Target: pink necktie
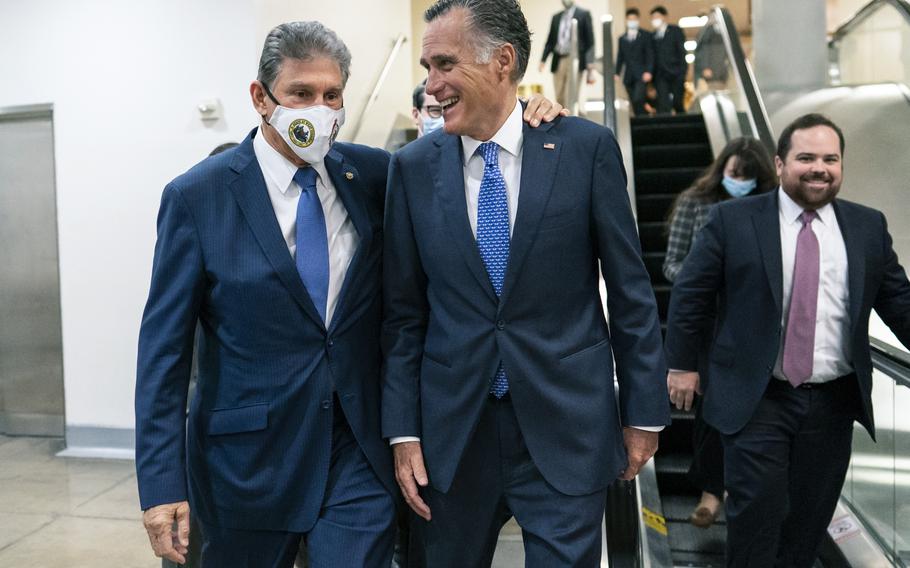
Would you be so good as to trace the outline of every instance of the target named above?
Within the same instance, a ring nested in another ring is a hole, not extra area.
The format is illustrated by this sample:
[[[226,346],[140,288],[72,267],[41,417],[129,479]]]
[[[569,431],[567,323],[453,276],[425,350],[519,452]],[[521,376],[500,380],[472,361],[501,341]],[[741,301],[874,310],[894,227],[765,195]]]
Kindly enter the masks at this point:
[[[802,226],[797,239],[792,288],[783,351],[782,371],[794,388],[812,377],[819,281],[820,263],[818,241],[811,227],[812,222],[818,215],[813,211],[804,211],[801,216]]]

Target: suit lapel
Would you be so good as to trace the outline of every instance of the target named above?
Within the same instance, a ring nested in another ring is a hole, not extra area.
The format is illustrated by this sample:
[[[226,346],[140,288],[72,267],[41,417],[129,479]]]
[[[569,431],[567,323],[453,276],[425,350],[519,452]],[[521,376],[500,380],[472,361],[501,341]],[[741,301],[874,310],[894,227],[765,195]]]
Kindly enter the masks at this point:
[[[496,295],[484,266],[469,222],[465,194],[463,164],[460,137],[452,135],[445,135],[436,140],[438,154],[433,175],[436,192],[445,215],[445,221],[454,240],[471,272],[491,299],[496,301]]]
[[[782,312],[782,292],[783,284],[782,259],[777,190],[773,192],[764,198],[764,206],[753,215],[752,219],[758,243],[761,250],[761,255],[769,286],[778,312]]]
[[[283,237],[269,197],[262,172],[253,152],[252,139],[256,131],[243,142],[241,150],[236,156],[231,167],[238,175],[229,186],[246,220],[265,255],[292,296],[309,316],[322,327],[324,324],[301,280]]]
[[[336,150],[331,150],[327,156],[324,164],[331,180],[343,203],[360,237],[360,242],[348,268],[335,311],[329,328],[335,329],[345,312],[351,290],[356,289],[353,284],[361,275],[360,265],[363,261],[364,251],[369,250],[372,238],[372,229],[363,199],[364,191],[359,173],[353,165],[345,162],[343,155]]]
[[[553,186],[561,149],[561,140],[549,132],[553,123],[545,123],[536,128],[532,128],[523,122],[523,136],[520,186],[516,219],[511,238],[509,261],[504,281],[502,295],[500,302],[504,304],[518,279],[521,268],[533,243],[542,216],[549,199]]]
[[[861,231],[857,230],[850,217],[848,212],[841,208],[839,202],[835,199],[833,206],[840,230],[845,244],[848,264],[848,287],[850,320],[851,330],[855,331],[854,327],[859,320],[863,297],[863,284],[865,277],[865,259],[862,235]]]

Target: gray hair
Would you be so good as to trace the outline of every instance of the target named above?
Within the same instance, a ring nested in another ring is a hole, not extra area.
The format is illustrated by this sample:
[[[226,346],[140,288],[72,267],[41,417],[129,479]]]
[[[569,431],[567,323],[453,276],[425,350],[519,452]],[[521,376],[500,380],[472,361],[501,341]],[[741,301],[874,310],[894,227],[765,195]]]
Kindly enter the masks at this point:
[[[342,86],[346,85],[350,72],[351,55],[347,47],[337,34],[317,21],[282,23],[271,30],[266,37],[260,58],[257,79],[271,88],[280,70],[281,65],[286,58],[308,60],[318,56],[324,56],[333,60],[338,64],[342,77]]]
[[[516,66],[510,77],[513,82],[518,83],[525,74],[530,56],[531,36],[526,19],[517,0],[439,0],[424,13],[424,19],[428,23],[454,9],[461,8],[467,10],[467,24],[470,30],[477,63],[489,63],[494,50],[506,43],[511,44],[516,50]]]

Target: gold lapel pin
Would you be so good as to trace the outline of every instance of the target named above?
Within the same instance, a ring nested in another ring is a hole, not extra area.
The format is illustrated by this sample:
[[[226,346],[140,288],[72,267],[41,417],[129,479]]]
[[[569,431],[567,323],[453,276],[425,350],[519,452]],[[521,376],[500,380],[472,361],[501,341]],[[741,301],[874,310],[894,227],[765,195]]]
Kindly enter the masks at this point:
[[[354,178],[354,174],[352,172],[348,171],[349,172],[345,172],[345,177],[347,180],[351,180]]]
[[[549,150],[554,150],[555,148],[555,144],[553,143],[545,143],[544,145],[543,143],[543,148]]]

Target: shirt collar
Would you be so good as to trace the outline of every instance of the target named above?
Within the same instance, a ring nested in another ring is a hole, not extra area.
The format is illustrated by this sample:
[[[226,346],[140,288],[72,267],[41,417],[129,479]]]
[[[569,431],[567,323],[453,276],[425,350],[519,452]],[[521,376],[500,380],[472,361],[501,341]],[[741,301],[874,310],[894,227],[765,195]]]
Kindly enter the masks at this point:
[[[804,209],[800,206],[779,186],[778,192],[779,200],[779,209],[786,223],[791,224],[797,223]],[[819,219],[825,226],[830,226],[835,218],[833,207],[830,203],[815,211]]]
[[[489,141],[495,142],[504,150],[517,157],[520,151],[523,139],[523,117],[522,119],[523,109],[517,98],[513,110],[504,123]],[[460,136],[461,140],[465,165],[469,161],[483,141],[479,141],[468,136]]]
[[[279,190],[281,194],[286,194],[292,183],[298,167],[282,155],[268,143],[260,128],[253,140],[254,152],[261,169],[268,183]],[[312,165],[321,180],[326,184],[327,174],[323,162]]]

